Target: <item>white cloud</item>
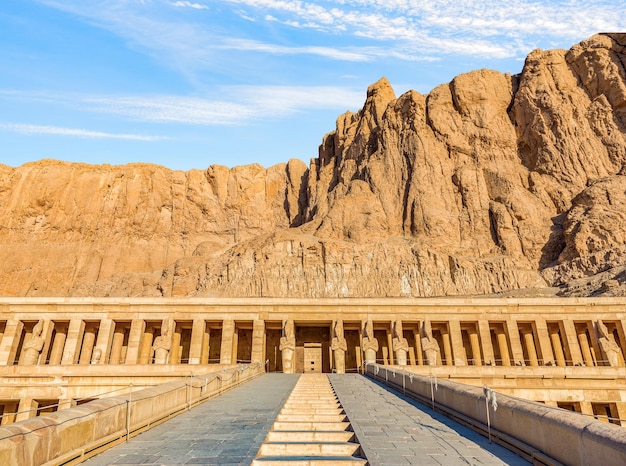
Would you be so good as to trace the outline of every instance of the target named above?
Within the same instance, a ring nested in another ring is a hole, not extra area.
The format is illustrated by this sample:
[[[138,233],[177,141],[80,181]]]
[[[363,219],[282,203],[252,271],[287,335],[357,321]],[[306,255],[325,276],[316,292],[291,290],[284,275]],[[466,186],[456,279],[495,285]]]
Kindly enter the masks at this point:
[[[371,60],[374,51],[365,48],[348,50],[328,47],[311,46],[291,47],[265,43],[252,40],[236,39],[232,39],[226,41],[217,48],[235,50],[252,51],[282,55],[316,55],[338,60],[357,62],[362,62]]]
[[[196,9],[208,9],[208,6],[201,4],[196,3],[192,3],[188,1],[178,1],[170,3],[172,6],[179,7],[186,7]]]
[[[69,108],[84,112],[93,112],[120,116],[127,119],[142,122],[175,123],[212,126],[247,124],[283,117],[307,111],[326,109],[340,111],[348,109],[356,110],[361,107],[365,99],[365,92],[350,87],[332,86],[270,86],[234,85],[220,87],[211,95],[203,98],[171,95],[143,96],[109,96],[54,93],[52,96],[46,93],[34,93],[0,90],[0,96],[17,101],[25,101]],[[88,137],[92,137],[145,140],[158,140],[151,136],[129,135],[119,135],[47,126],[5,124],[0,126],[11,131],[33,134],[61,134]]]
[[[169,139],[161,136],[151,136],[132,134],[109,133],[82,129],[58,127],[54,126],[36,125],[12,123],[2,123],[0,128],[13,132],[28,135],[49,135],[68,136],[95,139],[116,139],[142,141],[152,142]]]

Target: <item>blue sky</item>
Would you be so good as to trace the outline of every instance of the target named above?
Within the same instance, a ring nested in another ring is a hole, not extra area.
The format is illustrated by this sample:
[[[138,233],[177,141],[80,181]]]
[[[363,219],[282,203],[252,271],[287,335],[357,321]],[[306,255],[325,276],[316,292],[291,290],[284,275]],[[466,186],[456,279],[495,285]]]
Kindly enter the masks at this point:
[[[238,0],[1,0],[0,15],[0,162],[12,166],[45,158],[92,163],[124,164],[134,162],[148,162],[184,170],[218,164],[233,166],[257,162],[267,166],[297,157],[307,162],[314,156],[324,134],[334,129],[336,117],[347,110],[358,111],[364,100],[367,86],[386,75],[399,95],[410,88],[425,93],[460,73],[484,67],[518,74],[527,53],[534,49],[567,48],[599,31],[626,31],[626,0],[575,1],[445,0],[340,0],[330,1]]]

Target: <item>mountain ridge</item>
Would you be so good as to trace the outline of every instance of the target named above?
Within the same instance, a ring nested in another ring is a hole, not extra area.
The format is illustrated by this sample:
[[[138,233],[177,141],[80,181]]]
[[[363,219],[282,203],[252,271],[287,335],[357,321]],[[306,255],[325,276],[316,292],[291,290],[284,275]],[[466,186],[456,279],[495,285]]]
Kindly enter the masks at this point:
[[[626,230],[621,226],[626,215],[626,34],[598,34],[566,50],[532,51],[518,76],[484,69],[463,74],[423,95],[411,90],[398,97],[385,77],[369,87],[363,109],[338,116],[335,130],[324,136],[318,155],[308,166],[298,159],[266,168],[256,164],[230,168],[212,164],[207,170],[175,171],[154,165],[97,166],[45,160],[15,168],[0,165],[0,243],[2,250],[0,296],[212,296],[338,297],[427,296],[555,292],[565,296],[626,295]]]

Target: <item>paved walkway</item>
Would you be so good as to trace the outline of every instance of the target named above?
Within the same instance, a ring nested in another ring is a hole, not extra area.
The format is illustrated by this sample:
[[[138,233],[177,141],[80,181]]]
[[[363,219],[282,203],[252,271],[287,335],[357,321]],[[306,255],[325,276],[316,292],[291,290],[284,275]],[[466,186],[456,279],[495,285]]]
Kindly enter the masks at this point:
[[[193,464],[216,465],[247,465],[251,463],[264,440],[280,410],[297,382],[299,375],[267,374],[230,391],[133,438],[129,442],[110,449],[84,463],[89,466],[120,465],[170,465]],[[498,445],[488,443],[487,439],[438,413],[371,380],[356,374],[341,375],[329,374],[330,380],[371,466],[397,466],[405,464],[436,465],[528,465],[526,461]]]
[[[131,439],[129,443],[119,445],[96,456],[84,463],[89,466],[118,465],[177,465],[184,464],[229,465],[250,464],[271,427],[280,409],[296,383],[299,375],[266,374],[232,390]]]
[[[355,374],[338,375],[328,374],[332,385],[343,406],[366,456],[371,466],[395,466],[411,464],[428,465],[529,465],[525,460],[500,446],[488,443],[486,438],[407,397],[401,395],[363,376]]]

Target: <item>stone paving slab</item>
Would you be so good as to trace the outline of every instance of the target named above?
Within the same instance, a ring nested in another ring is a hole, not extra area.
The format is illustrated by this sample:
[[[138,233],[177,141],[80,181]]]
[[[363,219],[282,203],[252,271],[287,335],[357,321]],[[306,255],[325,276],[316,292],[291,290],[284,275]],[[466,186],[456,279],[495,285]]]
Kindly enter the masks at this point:
[[[82,464],[90,466],[119,465],[177,465],[184,464],[229,465],[250,464],[271,427],[273,422],[300,375],[265,374],[199,406],[131,439],[129,443],[119,445],[94,457]]]
[[[363,376],[355,374],[330,374],[329,378],[349,419],[366,456],[371,466],[393,466],[414,464],[425,465],[445,465],[449,466],[462,465],[529,465],[527,461],[499,445],[489,444],[487,439],[479,434],[411,399],[395,392]]]

